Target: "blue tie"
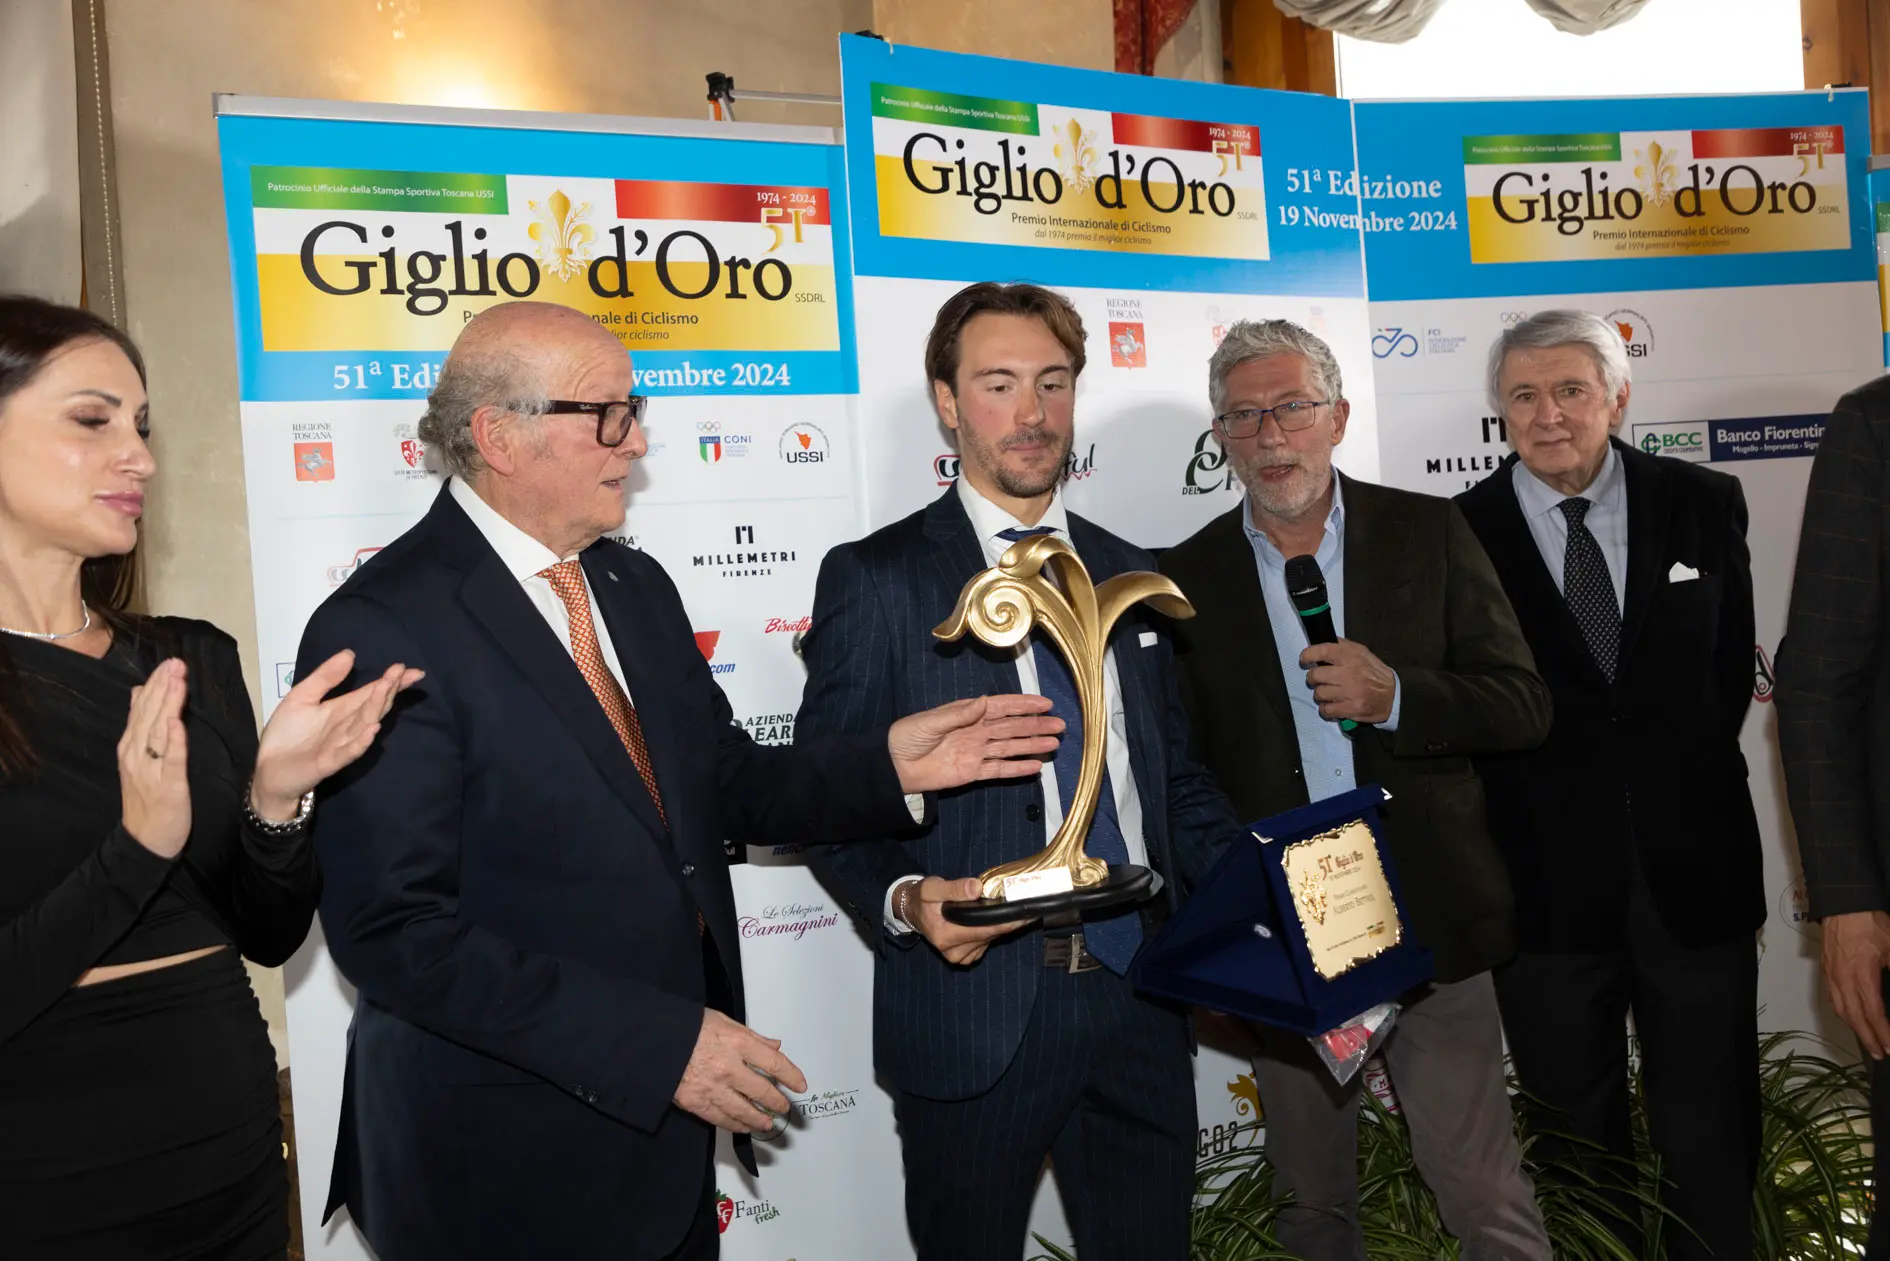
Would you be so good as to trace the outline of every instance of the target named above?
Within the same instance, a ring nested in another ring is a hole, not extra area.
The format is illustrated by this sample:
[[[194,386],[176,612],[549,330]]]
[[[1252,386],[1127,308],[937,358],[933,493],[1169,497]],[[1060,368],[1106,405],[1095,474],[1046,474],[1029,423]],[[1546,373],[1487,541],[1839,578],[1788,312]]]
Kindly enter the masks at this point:
[[[1067,722],[1054,761],[1060,798],[1066,818],[1079,776],[1083,735],[1083,717],[1073,676],[1053,642],[1039,632],[1033,632],[1034,661],[1041,693],[1053,701],[1053,712]],[[1084,923],[1084,944],[1097,959],[1118,975],[1124,975],[1143,938],[1139,913],[1132,911],[1106,919]],[[1111,782],[1105,769],[1099,801],[1085,844],[1085,852],[1116,867],[1129,864],[1129,856],[1118,818]],[[1000,538],[1013,542],[1054,532],[1048,526],[1028,529],[1012,528],[998,532]]]

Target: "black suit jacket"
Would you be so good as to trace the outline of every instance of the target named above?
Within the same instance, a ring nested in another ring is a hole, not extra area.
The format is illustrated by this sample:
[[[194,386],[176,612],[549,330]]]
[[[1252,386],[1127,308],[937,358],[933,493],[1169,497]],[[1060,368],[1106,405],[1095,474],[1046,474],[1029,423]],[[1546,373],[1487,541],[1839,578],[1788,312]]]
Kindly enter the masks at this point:
[[[580,558],[644,728],[669,824],[667,830],[606,716],[556,635],[459,505],[443,490],[427,517],[353,575],[311,618],[296,665],[304,673],[343,646],[357,651],[352,687],[399,660],[428,672],[390,717],[370,753],[324,788],[314,834],[327,882],[320,909],[330,954],[360,993],[350,1041],[330,1209],[344,1199],[382,1258],[657,1257],[673,1249],[700,1208],[712,1129],[671,1104],[709,1001],[744,1019],[739,943],[723,839],[797,843],[910,824],[881,729],[817,747],[761,749],[736,724],[695,643],[676,589],[654,559],[604,540]]]
[[[1039,777],[976,784],[938,796],[935,819],[922,834],[817,848],[815,867],[878,946],[874,1011],[876,1066],[897,1088],[933,1099],[965,1099],[991,1088],[1015,1056],[1034,1006],[1044,953],[1039,929],[1000,939],[972,968],[954,968],[915,934],[885,935],[882,919],[887,888],[905,875],[974,876],[999,863],[1031,856],[1048,845]],[[931,631],[949,616],[965,583],[987,566],[981,544],[954,487],[920,512],[833,551],[823,561],[804,656],[810,675],[797,721],[797,735],[870,731],[900,713],[979,695],[1016,692],[1019,682],[1013,656],[968,637],[940,644]],[[1160,903],[1171,909],[1240,827],[1226,800],[1188,752],[1186,720],[1175,692],[1171,644],[1137,608],[1122,615],[1111,635],[1150,865],[1166,880]],[[1069,524],[1072,545],[1097,584],[1123,571],[1155,569],[1149,554],[1072,513]]]
[[[1696,464],[1648,456],[1615,440],[1625,477],[1629,537],[1621,652],[1612,684],[1602,674],[1530,534],[1514,493],[1515,456],[1457,500],[1495,564],[1555,701],[1550,736],[1539,749],[1481,761],[1493,825],[1516,883],[1523,949],[1556,952],[1620,949],[1624,941],[1630,845],[1634,845],[1664,924],[1681,943],[1699,947],[1755,930],[1765,917],[1759,836],[1738,736],[1752,695],[1754,620],[1745,502],[1738,479]],[[1676,562],[1700,572],[1697,580],[1669,581]]]
[[[1379,486],[1342,476],[1345,511],[1345,617],[1347,638],[1363,644],[1399,674],[1401,717],[1395,734],[1364,725],[1355,730],[1352,749],[1357,784],[1379,783],[1392,794],[1381,815],[1414,935],[1434,953],[1438,981],[1460,981],[1507,959],[1515,946],[1510,884],[1485,822],[1484,789],[1471,763],[1471,755],[1536,745],[1548,729],[1550,700],[1489,561],[1457,509],[1447,500]],[[1179,657],[1198,750],[1243,817],[1253,821],[1308,803],[1294,720],[1251,545],[1244,532],[1242,504],[1162,556],[1162,565],[1195,606],[1197,617],[1178,624]]]
[[[1831,416],[1812,465],[1785,638],[1777,651],[1775,692],[1782,760],[1811,912],[1816,917],[1890,909],[1890,685],[1890,653],[1884,650],[1890,627],[1890,377],[1883,377],[1842,397]]]

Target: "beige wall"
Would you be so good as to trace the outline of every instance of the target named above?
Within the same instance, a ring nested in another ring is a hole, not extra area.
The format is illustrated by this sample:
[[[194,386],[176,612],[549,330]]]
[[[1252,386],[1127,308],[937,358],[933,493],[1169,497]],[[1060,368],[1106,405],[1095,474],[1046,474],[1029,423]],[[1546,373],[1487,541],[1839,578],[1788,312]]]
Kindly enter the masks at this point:
[[[1113,7],[1109,0],[873,0],[873,29],[894,43],[1102,70],[1114,69]]]
[[[107,20],[130,328],[149,360],[155,447],[160,463],[146,535],[149,598],[154,611],[204,616],[238,636],[252,696],[258,685],[226,238],[211,99],[212,92],[421,104],[461,104],[554,111],[705,117],[705,73],[726,70],[741,87],[838,94],[835,34],[871,25],[871,0],[772,0],[768,3],[673,0],[540,0],[530,5],[484,0],[405,0],[380,7],[412,13],[399,28],[369,0],[108,0]],[[837,109],[744,104],[739,115],[746,122],[838,123]],[[257,986],[279,1055],[286,1059],[280,978],[257,970]]]
[[[63,302],[76,302],[80,294],[79,181],[72,13],[69,0],[0,0],[0,118],[6,121],[0,129],[0,292],[20,291]]]

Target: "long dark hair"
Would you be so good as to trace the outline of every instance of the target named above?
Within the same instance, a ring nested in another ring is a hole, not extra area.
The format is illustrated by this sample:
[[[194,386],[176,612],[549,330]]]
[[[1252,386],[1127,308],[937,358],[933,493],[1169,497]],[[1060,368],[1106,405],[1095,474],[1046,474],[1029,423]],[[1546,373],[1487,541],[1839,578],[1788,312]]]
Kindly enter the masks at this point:
[[[27,296],[0,294],[0,409],[35,377],[57,353],[80,342],[104,341],[116,346],[128,357],[143,383],[147,377],[143,357],[129,336],[92,312]],[[86,559],[81,566],[81,595],[87,606],[116,634],[136,633],[139,620],[134,610],[140,595],[140,560],[136,546],[128,553]],[[17,777],[31,772],[38,763],[18,717],[25,698],[19,671],[0,634],[0,774]]]

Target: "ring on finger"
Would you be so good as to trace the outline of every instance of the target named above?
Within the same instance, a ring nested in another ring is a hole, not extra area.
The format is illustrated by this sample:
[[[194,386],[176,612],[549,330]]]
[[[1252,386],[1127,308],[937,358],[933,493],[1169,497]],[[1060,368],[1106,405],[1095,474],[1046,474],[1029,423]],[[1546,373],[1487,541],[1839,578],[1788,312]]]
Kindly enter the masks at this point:
[[[160,760],[164,757],[163,753],[147,744],[144,751],[149,758]]]

